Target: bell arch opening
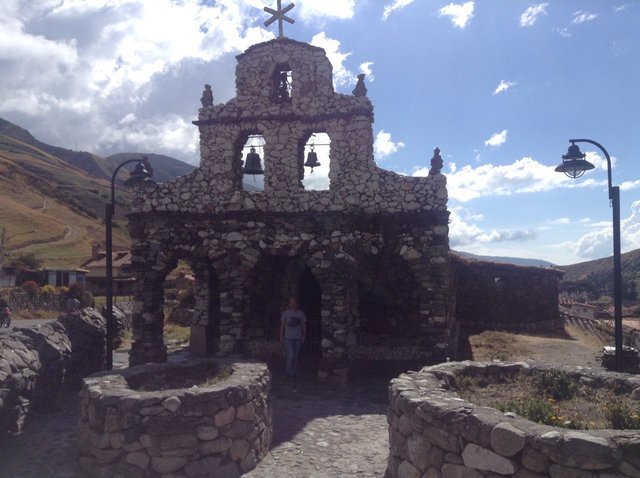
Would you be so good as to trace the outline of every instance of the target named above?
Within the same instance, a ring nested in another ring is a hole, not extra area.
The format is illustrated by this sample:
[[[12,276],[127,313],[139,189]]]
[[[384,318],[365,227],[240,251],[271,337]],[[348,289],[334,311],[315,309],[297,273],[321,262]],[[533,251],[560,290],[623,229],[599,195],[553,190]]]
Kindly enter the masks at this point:
[[[330,135],[323,131],[313,131],[304,135],[299,144],[298,153],[298,169],[300,185],[301,189],[310,190],[323,191],[330,190],[331,140]]]
[[[266,141],[263,135],[259,132],[248,132],[242,134],[236,142],[234,166],[236,185],[239,189],[249,192],[260,192],[264,191],[264,174],[265,162],[264,158]]]
[[[291,103],[293,73],[292,69],[288,63],[280,63],[275,66],[272,76],[273,90],[272,98],[274,102],[278,104],[287,104]]]

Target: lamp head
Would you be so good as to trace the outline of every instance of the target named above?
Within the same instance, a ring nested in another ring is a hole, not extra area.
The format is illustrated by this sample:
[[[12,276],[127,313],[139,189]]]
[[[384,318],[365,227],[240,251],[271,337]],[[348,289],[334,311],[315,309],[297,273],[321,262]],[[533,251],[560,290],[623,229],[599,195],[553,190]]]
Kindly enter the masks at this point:
[[[156,184],[154,180],[151,178],[152,174],[147,169],[146,165],[141,161],[136,164],[133,171],[131,171],[130,176],[124,183],[125,186],[139,191],[153,188]]]
[[[581,152],[579,147],[574,143],[572,143],[568,150],[567,154],[562,156],[563,162],[559,166],[555,168],[555,172],[561,172],[571,178],[575,179],[580,177],[588,170],[594,169],[596,167],[585,159],[586,154]]]

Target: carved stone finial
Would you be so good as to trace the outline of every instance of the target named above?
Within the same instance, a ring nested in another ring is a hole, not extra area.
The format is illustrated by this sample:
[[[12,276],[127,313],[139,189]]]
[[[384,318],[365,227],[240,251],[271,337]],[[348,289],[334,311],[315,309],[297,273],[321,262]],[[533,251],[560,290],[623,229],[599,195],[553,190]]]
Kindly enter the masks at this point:
[[[443,161],[440,155],[440,150],[437,146],[434,151],[434,155],[432,159],[431,160],[431,168],[429,172],[429,175],[433,175],[438,174],[440,173],[443,167]]]
[[[367,96],[368,91],[366,87],[364,82],[365,74],[359,74],[358,76],[358,80],[356,86],[353,91],[352,94],[357,97],[362,97]]]
[[[211,87],[211,85],[207,84],[205,84],[205,88],[202,94],[201,101],[203,107],[213,106],[214,99]]]

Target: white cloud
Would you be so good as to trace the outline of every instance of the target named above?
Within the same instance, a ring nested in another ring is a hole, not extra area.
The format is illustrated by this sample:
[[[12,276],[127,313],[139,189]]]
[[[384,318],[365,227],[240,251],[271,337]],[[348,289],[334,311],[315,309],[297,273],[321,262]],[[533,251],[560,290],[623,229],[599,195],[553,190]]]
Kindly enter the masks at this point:
[[[324,18],[331,19],[331,18],[344,20],[354,18],[355,0],[298,0],[300,8],[298,13],[301,19],[306,22],[312,21],[318,18]]]
[[[333,79],[336,89],[350,86],[355,84],[357,78],[357,74],[347,69],[345,62],[351,54],[351,52],[340,52],[341,42],[326,36],[324,31],[313,36],[310,44],[320,47],[324,49],[333,67]],[[363,65],[368,64],[363,62]]]
[[[489,139],[485,141],[485,146],[496,147],[498,147],[502,145],[506,142],[507,138],[508,130],[504,130],[498,133],[494,133]]]
[[[521,15],[520,20],[520,27],[528,27],[533,26],[536,22],[539,16],[547,14],[546,9],[549,3],[542,3],[529,6]]]
[[[640,188],[640,180],[634,180],[632,181],[626,181],[620,184],[620,189],[623,191],[627,191],[635,189]]]
[[[568,28],[557,28],[557,27],[553,30],[561,36],[565,38],[569,38],[571,37],[571,33],[569,32]]]
[[[584,11],[578,11],[574,12],[574,18],[572,21],[573,24],[579,24],[592,21],[596,19],[598,16],[598,14],[588,12]]]
[[[274,33],[261,27],[263,0],[219,0],[215,2],[192,0],[46,0],[24,1],[10,0],[0,2],[0,68],[3,72],[0,87],[0,113],[7,114],[46,142],[67,146],[77,140],[81,146],[101,154],[109,154],[120,148],[113,138],[119,138],[126,145],[145,144],[160,131],[176,142],[174,146],[158,137],[155,150],[160,153],[174,153],[183,146],[183,140],[197,129],[190,123],[196,113],[203,83],[212,81],[208,76],[215,70],[214,92],[217,100],[232,96],[235,89],[232,57],[252,44],[274,38]],[[133,113],[139,127],[136,134],[118,130],[118,122],[129,113]],[[197,147],[192,145],[182,150],[178,158],[195,161]],[[110,139],[104,132],[113,130],[115,137]]]
[[[482,220],[482,216],[478,217],[470,214],[467,209],[460,207],[451,208],[449,238],[451,247],[457,247],[470,245],[487,244],[506,242],[523,242],[533,240],[537,237],[536,231],[526,230],[505,229],[499,230],[497,229],[485,230],[476,224],[472,224],[471,221],[475,221]]]
[[[362,73],[366,75],[366,80],[373,82],[375,79],[375,77],[372,70],[373,62],[365,62],[360,65],[360,73]]]
[[[567,217],[562,217],[564,218],[561,218],[551,221],[552,224],[566,225],[571,223],[571,219]]]
[[[449,198],[462,202],[467,202],[482,197],[499,196],[546,191],[559,188],[576,188],[599,187],[606,185],[606,180],[597,181],[592,179],[576,181],[554,171],[554,166],[544,165],[529,157],[524,157],[511,164],[497,166],[486,164],[474,167],[467,165],[459,169],[450,163],[451,170],[447,175],[447,182]],[[421,168],[413,172],[413,176],[426,176],[429,168]]]
[[[493,93],[493,95],[496,95],[505,91],[506,91],[517,84],[516,82],[511,82],[503,80],[501,80],[499,84],[496,88]]]
[[[454,26],[459,28],[464,29],[473,17],[474,5],[474,1],[469,1],[463,4],[459,4],[451,3],[441,8],[438,13],[440,17],[445,16],[450,18]]]
[[[395,153],[400,149],[405,147],[405,144],[402,142],[394,142],[391,137],[391,134],[384,131],[385,130],[380,130],[376,136],[374,143],[374,154],[377,160],[384,160],[389,156]]]
[[[614,11],[614,12],[618,13],[624,11],[628,9],[630,5],[628,4],[624,4],[617,6],[613,7]]]
[[[414,2],[414,0],[394,0],[392,3],[385,5],[382,17],[383,20],[386,20],[394,11],[399,10],[406,7]]]

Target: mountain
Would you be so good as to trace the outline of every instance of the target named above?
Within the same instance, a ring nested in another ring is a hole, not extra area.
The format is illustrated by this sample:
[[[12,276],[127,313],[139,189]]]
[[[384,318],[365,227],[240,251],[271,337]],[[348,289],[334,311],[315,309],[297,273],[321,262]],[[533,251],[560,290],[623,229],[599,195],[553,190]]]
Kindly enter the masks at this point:
[[[547,268],[556,266],[550,262],[538,259],[516,258],[511,257],[489,256],[482,256],[460,251],[452,251],[452,253],[460,256],[466,258],[491,262],[512,264],[520,266],[539,267]]]
[[[91,176],[104,179],[110,179],[113,168],[111,164],[103,158],[88,152],[80,151],[74,151],[44,143],[33,137],[29,131],[5,120],[0,117],[0,135],[15,139],[24,144],[32,146],[39,150],[57,158],[69,164],[85,171]]]
[[[195,166],[186,163],[181,161],[164,155],[140,153],[119,153],[107,157],[106,159],[114,169],[124,161],[132,159],[140,159],[145,155],[153,169],[153,179],[157,182],[166,182],[174,179],[179,176],[186,174],[194,170]]]
[[[98,242],[104,245],[104,207],[110,200],[110,178],[118,163],[112,158],[104,158],[88,152],[77,152],[44,143],[37,139],[27,130],[0,118],[0,228],[5,230],[5,253],[9,253],[9,259],[5,258],[5,265],[11,261],[11,257],[32,254],[45,266],[76,267],[90,256],[92,243]],[[123,170],[116,184],[116,203],[113,234],[115,248],[127,248],[129,244],[124,218],[131,196],[129,191],[119,184],[129,175]],[[166,181],[191,170],[192,166],[164,156],[148,155],[153,168],[156,181]]]
[[[575,286],[582,284],[589,287],[590,291],[595,295],[600,294],[602,295],[613,296],[613,259],[609,257],[566,266],[558,266],[559,269],[565,271],[565,275],[563,279],[563,283]],[[622,276],[623,288],[622,286],[623,300],[627,303],[636,303],[640,297],[640,249],[621,254]]]

